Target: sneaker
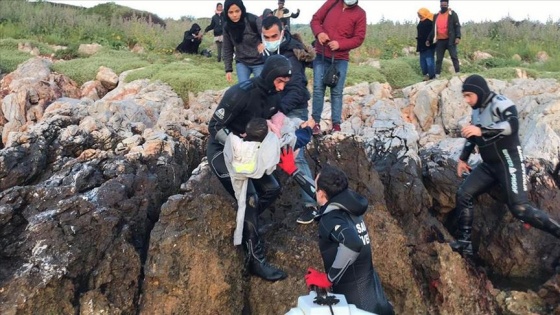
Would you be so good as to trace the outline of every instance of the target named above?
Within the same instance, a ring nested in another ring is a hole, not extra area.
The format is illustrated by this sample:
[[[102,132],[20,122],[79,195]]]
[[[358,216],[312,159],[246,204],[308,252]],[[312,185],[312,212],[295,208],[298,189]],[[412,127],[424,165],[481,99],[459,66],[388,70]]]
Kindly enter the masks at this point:
[[[338,132],[342,131],[341,130],[340,124],[334,123],[336,124],[333,124],[331,131],[331,133]]]
[[[318,217],[318,213],[316,208],[312,206],[306,206],[301,213],[297,219],[297,223],[304,224],[308,224],[313,222],[316,217]]]
[[[435,77],[437,79],[441,78],[440,77],[440,74],[436,74]]]
[[[313,128],[313,135],[321,135],[322,133],[321,129],[320,124],[317,123]]]
[[[424,75],[423,77],[423,81],[428,81],[430,79],[429,76],[430,75]]]

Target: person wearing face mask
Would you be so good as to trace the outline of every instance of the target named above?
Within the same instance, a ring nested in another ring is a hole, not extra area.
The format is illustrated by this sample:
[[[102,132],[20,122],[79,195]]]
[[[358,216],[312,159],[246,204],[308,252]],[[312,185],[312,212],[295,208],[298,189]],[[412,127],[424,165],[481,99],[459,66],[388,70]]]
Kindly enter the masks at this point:
[[[214,40],[216,44],[217,48],[217,61],[221,63],[222,53],[223,31],[223,7],[222,3],[217,3],[216,8],[215,15],[211,19],[210,25],[206,27],[204,32],[205,34],[212,30],[213,30]]]
[[[280,105],[279,110],[287,116],[293,118],[297,118],[307,121],[309,117],[308,102],[310,98],[310,94],[307,88],[308,81],[305,72],[305,63],[311,62],[315,56],[315,52],[306,50],[302,42],[292,37],[291,33],[287,30],[283,30],[283,25],[280,19],[275,16],[269,16],[263,20],[261,32],[265,50],[263,53],[265,59],[273,55],[281,54],[290,60],[292,67],[292,76],[290,82],[287,83],[285,88],[281,93]],[[301,224],[310,224],[317,215],[316,201],[302,190],[300,193],[303,208],[296,221]],[[311,171],[305,157],[305,149],[300,149],[296,159],[296,163],[298,167],[307,177],[312,178]]]
[[[432,42],[435,42],[436,58],[436,70],[435,68],[436,77],[440,76],[442,64],[445,52],[447,50],[452,60],[453,66],[456,74],[460,72],[460,66],[457,51],[457,46],[460,42],[461,38],[461,27],[457,13],[449,8],[449,0],[440,0],[440,12],[436,13],[433,18],[433,28],[426,42],[426,46],[430,46]]]
[[[248,80],[252,73],[253,77],[258,77],[263,68],[263,61],[260,53],[264,50],[264,45],[262,44],[257,25],[257,16],[247,12],[242,0],[225,0],[224,5],[225,14],[224,17],[225,21],[223,37],[223,57],[227,82],[233,82],[232,76],[234,55],[235,55],[235,64],[238,82],[242,82]]]
[[[311,29],[316,38],[315,45],[317,56],[313,63],[313,89],[312,116],[316,123],[314,130],[315,135],[321,134],[320,120],[322,116],[326,87],[323,82],[325,71],[334,63],[340,73],[339,79],[336,86],[330,88],[331,96],[331,119],[332,123],[331,132],[337,132],[341,130],[342,116],[342,106],[343,90],[347,74],[350,51],[362,45],[365,38],[367,25],[365,12],[359,5],[357,0],[327,0],[313,16],[311,22]]]
[[[343,294],[349,304],[354,304],[359,309],[381,315],[391,315],[395,314],[392,306],[385,294],[379,277],[373,265],[370,239],[363,216],[368,208],[368,200],[348,187],[348,179],[345,173],[341,170],[328,164],[322,167],[314,182],[302,175],[295,165],[293,152],[290,148],[282,150],[278,167],[294,178],[306,191],[314,196],[321,207],[318,224],[319,234],[319,246],[326,274],[310,268],[305,278],[308,283],[320,283],[332,286],[332,293]]]
[[[522,150],[518,133],[519,125],[518,114],[515,104],[505,96],[496,94],[490,90],[485,79],[479,75],[471,75],[465,79],[462,89],[464,100],[472,109],[472,123],[462,128],[461,135],[467,139],[457,164],[457,175],[461,177],[468,172],[468,175],[457,191],[456,198],[458,216],[458,235],[457,240],[451,243],[451,248],[465,256],[473,256],[471,238],[473,219],[473,203],[476,197],[497,184],[501,186],[509,210],[513,216],[534,227],[560,238],[560,224],[549,217],[547,213],[534,207],[528,200],[528,191],[526,174]],[[469,157],[477,145],[483,162],[471,171],[468,161]]]
[[[207,150],[207,157],[211,170],[217,177],[228,193],[235,197],[230,174],[224,160],[224,146],[229,134],[233,133],[240,138],[246,134],[246,125],[254,118],[260,118],[269,119],[278,112],[278,92],[282,91],[292,75],[292,68],[288,59],[280,55],[268,58],[260,75],[232,86],[224,94],[208,124],[209,136]],[[275,201],[282,189],[273,174],[265,174],[260,178],[249,178],[246,193],[246,204],[242,232],[242,244],[245,251],[245,257],[246,267],[250,273],[269,281],[276,281],[286,278],[286,273],[267,262],[264,252],[264,244],[258,231],[259,225],[258,216]]]

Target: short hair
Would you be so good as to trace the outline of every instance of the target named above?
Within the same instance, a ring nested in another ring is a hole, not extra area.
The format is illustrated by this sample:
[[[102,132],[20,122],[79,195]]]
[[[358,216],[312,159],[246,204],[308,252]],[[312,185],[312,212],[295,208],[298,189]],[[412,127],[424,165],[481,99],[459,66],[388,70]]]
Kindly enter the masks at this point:
[[[247,124],[245,134],[246,132],[245,140],[248,141],[262,142],[266,137],[268,133],[268,125],[266,119],[262,118],[252,118]]]
[[[323,190],[326,194],[328,199],[330,199],[348,188],[348,179],[346,175],[343,171],[336,167],[327,164],[322,167],[318,175],[317,181],[317,185],[316,190]]]
[[[264,18],[262,22],[262,26],[265,30],[269,30],[270,29],[275,25],[277,25],[279,29],[279,31],[282,31],[283,29],[283,25],[281,21],[278,17],[274,16],[269,16],[265,18]]]
[[[216,8],[220,7],[218,6],[223,6],[221,2],[219,2],[216,4]]]

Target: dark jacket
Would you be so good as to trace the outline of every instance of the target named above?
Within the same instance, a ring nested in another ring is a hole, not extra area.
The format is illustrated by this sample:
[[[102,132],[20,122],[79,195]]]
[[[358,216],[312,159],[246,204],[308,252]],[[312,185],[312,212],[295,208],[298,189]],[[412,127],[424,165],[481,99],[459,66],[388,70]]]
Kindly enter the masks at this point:
[[[365,11],[358,5],[353,6],[349,8],[344,9],[343,5],[343,1],[337,0],[327,0],[313,16],[311,22],[311,28],[315,37],[322,32],[327,33],[330,39],[338,41],[340,48],[334,52],[327,48],[325,52],[325,57],[330,58],[333,52],[336,60],[349,60],[349,51],[362,45],[366,35],[367,24]],[[323,48],[317,39],[315,46],[316,52],[323,55]]]
[[[239,43],[235,42],[234,38],[234,34],[232,34],[228,28],[228,23],[224,24],[223,53],[223,58],[225,66],[225,72],[233,72],[233,56],[235,52],[235,60],[249,66],[262,64],[263,62],[262,56],[258,53],[258,46],[261,42],[261,38],[257,28],[256,21],[257,17],[253,14],[247,13],[247,17],[245,19],[245,26],[243,34],[243,40]]]
[[[319,224],[319,245],[325,269],[329,278],[333,283],[333,293],[344,294],[348,302],[355,305],[360,309],[379,314],[385,315],[394,314],[393,310],[386,297],[379,278],[373,267],[370,239],[363,216],[368,207],[368,200],[352,190],[348,189],[329,199],[327,204],[323,206]]]
[[[223,96],[208,125],[211,141],[215,140],[217,135],[222,129],[227,129],[226,133],[232,132],[238,136],[244,133],[248,122],[255,117],[269,119],[278,111],[278,107],[279,94],[275,93],[273,87],[268,83],[264,82],[263,77],[259,76],[237,84],[228,89]]]
[[[449,43],[453,44],[456,38],[461,38],[461,27],[458,16],[456,12],[449,9],[448,28]],[[440,13],[435,13],[433,19],[433,26],[431,31],[428,37],[433,39],[433,43],[437,41],[437,19],[440,15]]]
[[[430,34],[433,28],[433,22],[427,18],[424,20],[419,22],[417,26],[417,52],[421,52],[435,49],[435,47],[433,44],[433,38],[430,37]],[[426,41],[430,41],[430,46],[426,46]]]
[[[176,50],[182,53],[194,54],[198,54],[198,49],[202,40],[196,37],[201,29],[198,24],[194,23],[189,30],[184,33],[184,38],[181,44],[177,46]]]
[[[213,30],[213,35],[216,36],[221,36],[223,33],[223,23],[224,25],[223,14],[225,13],[219,14],[216,13],[211,19],[211,21],[210,25],[206,27],[204,32],[206,33],[210,31],[211,30]]]
[[[307,88],[308,81],[305,72],[305,61],[299,60],[295,52],[299,50],[300,52],[305,51],[304,44],[292,37],[289,31],[285,29],[284,34],[284,38],[280,46],[280,54],[289,59],[292,66],[292,76],[290,80],[286,85],[284,89],[281,93],[280,107],[280,111],[287,115],[290,112],[295,109],[306,108],[308,107],[308,101],[310,98],[310,94]],[[264,61],[271,54],[276,54],[278,51],[272,52],[264,51]]]
[[[286,26],[289,31],[290,27],[290,18],[296,18],[300,15],[299,11],[295,13],[291,13],[285,6],[279,14],[278,9],[273,10],[273,15],[279,18],[283,24],[284,25]]]

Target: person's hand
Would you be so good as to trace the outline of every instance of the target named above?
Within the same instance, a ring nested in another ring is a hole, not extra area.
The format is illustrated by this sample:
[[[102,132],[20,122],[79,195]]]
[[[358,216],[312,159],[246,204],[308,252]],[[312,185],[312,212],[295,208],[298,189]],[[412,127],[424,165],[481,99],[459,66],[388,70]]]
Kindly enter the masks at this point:
[[[482,136],[482,133],[481,128],[474,125],[468,125],[464,127],[463,127],[461,131],[461,135],[465,138],[469,138],[472,136]]]
[[[230,83],[234,82],[233,81],[232,78],[232,74],[231,72],[227,72],[226,75],[226,80]]]
[[[263,43],[259,43],[258,47],[257,47],[259,54],[263,53],[263,52],[265,49],[265,47]]]
[[[332,283],[328,280],[328,277],[326,273],[318,271],[310,267],[309,267],[306,276],[305,274],[305,279],[307,287],[309,288],[312,286],[316,286],[316,287],[324,289],[328,289],[332,287]]]
[[[295,163],[294,153],[293,149],[289,146],[286,146],[281,149],[280,160],[281,161],[277,164],[280,169],[281,169],[289,175],[293,175],[297,170]]]
[[[340,48],[339,43],[338,41],[329,41],[327,45],[328,45],[329,48],[333,51],[335,51],[339,49]]]
[[[312,118],[307,121],[303,122],[300,126],[300,128],[305,128],[307,127],[314,128],[315,124],[316,124],[314,118],[313,120]]]
[[[460,38],[456,38],[454,42],[457,46],[459,44],[461,39]]]
[[[297,10],[297,14],[299,14],[300,13],[300,9],[298,8]]]
[[[428,48],[430,45],[430,41],[426,41],[425,44]]]
[[[330,40],[329,36],[326,33],[322,32],[317,35],[317,39],[321,45],[323,45],[327,44]]]
[[[459,159],[457,167],[457,173],[458,177],[462,177],[464,173],[470,173],[471,169],[467,162],[464,161]]]

